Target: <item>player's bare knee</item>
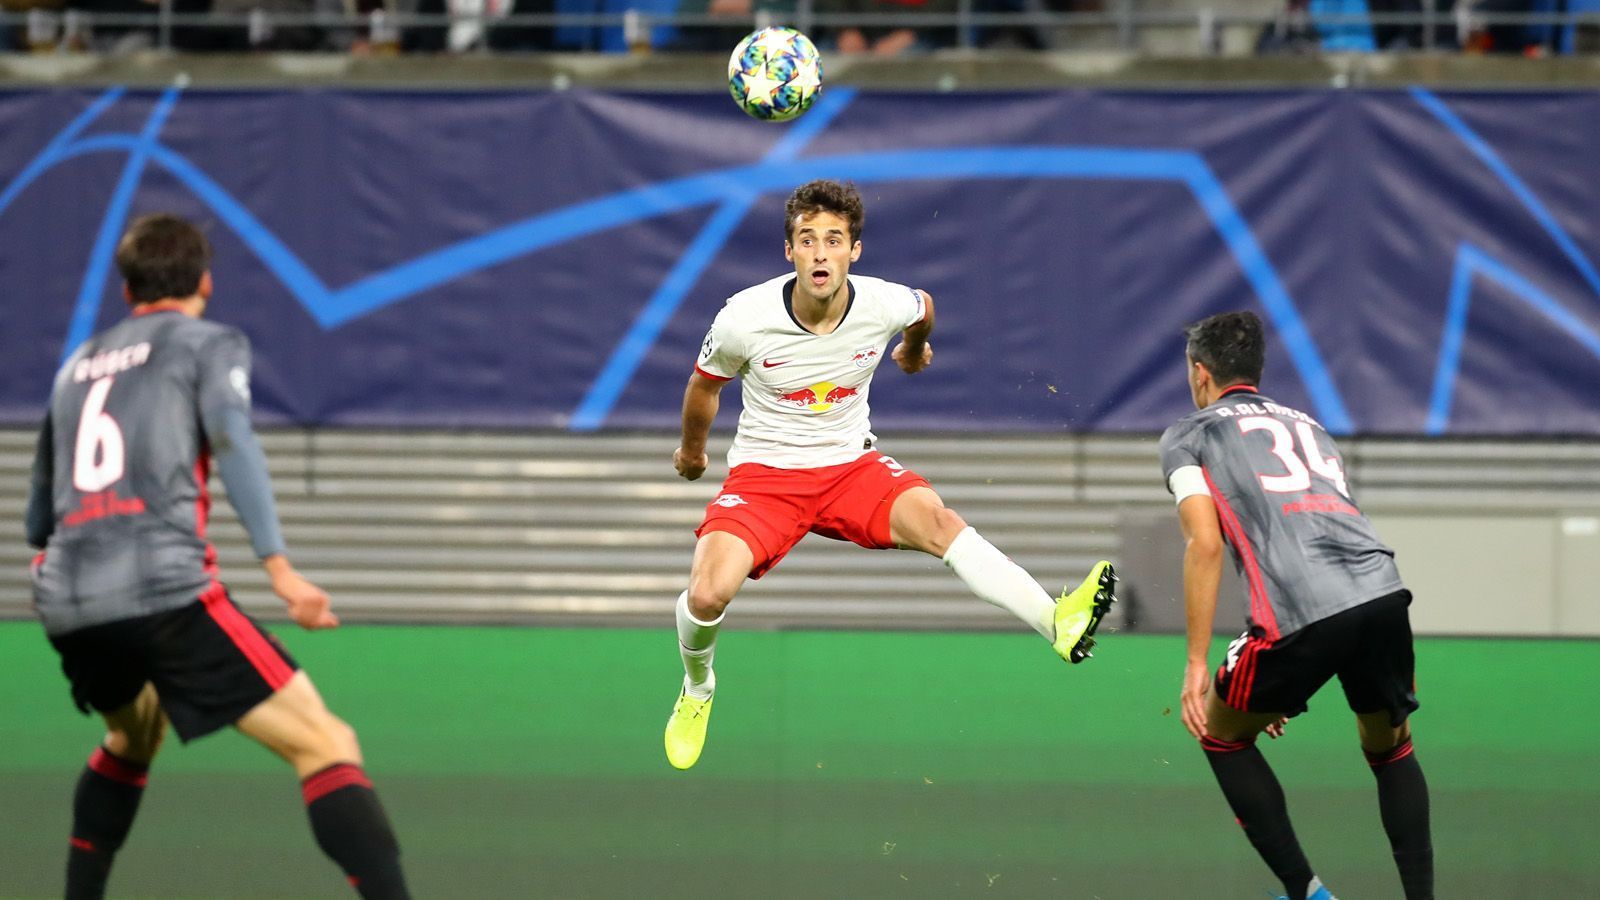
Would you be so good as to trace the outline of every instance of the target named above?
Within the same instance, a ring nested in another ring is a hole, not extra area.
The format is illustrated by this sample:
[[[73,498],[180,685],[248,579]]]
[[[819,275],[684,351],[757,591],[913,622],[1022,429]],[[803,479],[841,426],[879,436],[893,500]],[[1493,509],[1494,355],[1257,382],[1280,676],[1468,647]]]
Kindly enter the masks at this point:
[[[153,725],[142,722],[133,727],[108,729],[102,744],[106,750],[118,757],[136,762],[147,763],[153,760],[159,750],[164,738],[165,730],[165,719],[161,718]]]
[[[721,617],[732,598],[703,585],[691,585],[688,592],[687,605],[692,616],[701,622],[711,622]]]
[[[1364,751],[1371,753],[1383,753],[1398,747],[1411,737],[1409,721],[1402,722],[1398,725],[1391,724],[1386,714],[1358,715],[1359,741]]]
[[[324,711],[308,722],[302,740],[288,756],[290,762],[301,772],[317,770],[337,763],[362,763],[356,731],[347,723],[330,713]]]
[[[360,762],[361,758],[358,736],[354,728],[344,721],[330,713],[327,717],[326,731],[329,745],[335,754],[345,758],[352,762]]]
[[[139,762],[150,762],[159,750],[167,728],[168,720],[157,699],[154,691],[148,687],[133,704],[104,717],[107,731],[102,745],[114,755]]]
[[[953,510],[942,506],[935,510],[934,517],[934,531],[935,539],[943,548],[948,549],[949,544],[968,526],[965,520]]]
[[[916,550],[940,557],[944,556],[955,539],[967,526],[964,520],[952,510],[944,506],[937,496],[927,489],[916,489],[903,495],[904,500],[898,500],[891,516],[891,536],[900,548]]]

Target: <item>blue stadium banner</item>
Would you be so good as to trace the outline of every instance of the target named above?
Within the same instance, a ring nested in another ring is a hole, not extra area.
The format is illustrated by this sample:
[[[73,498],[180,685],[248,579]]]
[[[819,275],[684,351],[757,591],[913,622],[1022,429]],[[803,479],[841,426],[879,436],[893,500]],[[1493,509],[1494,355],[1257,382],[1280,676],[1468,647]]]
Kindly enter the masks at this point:
[[[885,368],[874,393],[876,424],[890,429],[1157,431],[1188,409],[1180,327],[1207,314],[1248,306],[1271,325],[1267,391],[1314,413],[1335,433],[1600,435],[1600,94],[1397,91],[877,93],[834,88],[793,124],[759,124],[716,93],[296,91],[0,91],[0,422],[34,423],[61,358],[87,335],[126,314],[111,256],[118,233],[134,215],[168,209],[204,222],[215,245],[213,318],[242,327],[256,344],[255,399],[263,422],[328,425],[672,429],[693,357],[711,317],[733,291],[784,271],[782,205],[791,188],[816,176],[854,180],[869,204],[859,271],[926,288],[938,301],[935,366],[913,379]]]

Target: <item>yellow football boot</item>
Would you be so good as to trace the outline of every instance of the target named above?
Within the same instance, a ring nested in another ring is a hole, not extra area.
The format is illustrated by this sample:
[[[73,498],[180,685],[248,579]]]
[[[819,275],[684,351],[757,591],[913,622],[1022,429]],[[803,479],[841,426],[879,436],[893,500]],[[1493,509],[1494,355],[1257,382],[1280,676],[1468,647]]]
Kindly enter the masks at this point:
[[[671,765],[680,770],[686,770],[694,766],[701,754],[704,745],[713,698],[698,699],[681,692],[666,728],[664,737],[666,754]]]
[[[1090,651],[1095,645],[1094,635],[1102,618],[1110,609],[1115,600],[1116,574],[1111,562],[1102,560],[1096,563],[1081,584],[1070,592],[1064,589],[1057,602],[1054,615],[1055,639],[1052,645],[1055,652],[1070,663],[1077,664],[1092,656]]]

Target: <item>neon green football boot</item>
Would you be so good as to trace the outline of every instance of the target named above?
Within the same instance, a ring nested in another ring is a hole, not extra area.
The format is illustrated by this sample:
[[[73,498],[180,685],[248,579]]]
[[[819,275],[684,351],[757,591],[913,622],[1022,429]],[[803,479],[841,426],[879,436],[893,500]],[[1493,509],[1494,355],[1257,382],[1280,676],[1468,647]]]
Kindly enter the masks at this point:
[[[704,745],[713,698],[696,698],[681,692],[666,728],[664,737],[666,754],[671,765],[680,770],[686,770],[694,766],[701,754]]]
[[[1103,560],[1096,563],[1081,584],[1069,592],[1064,589],[1057,602],[1054,615],[1055,639],[1052,645],[1055,652],[1070,663],[1077,664],[1092,656],[1091,650],[1095,644],[1094,635],[1100,622],[1115,601],[1116,574],[1111,562]]]

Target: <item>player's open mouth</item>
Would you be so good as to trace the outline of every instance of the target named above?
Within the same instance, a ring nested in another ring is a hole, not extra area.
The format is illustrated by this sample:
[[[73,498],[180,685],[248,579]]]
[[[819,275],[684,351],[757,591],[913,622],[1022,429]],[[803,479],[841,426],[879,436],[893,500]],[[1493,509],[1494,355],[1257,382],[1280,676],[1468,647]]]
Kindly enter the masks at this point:
[[[817,269],[810,272],[810,277],[814,284],[819,287],[825,285],[831,276],[829,272],[825,269]]]

